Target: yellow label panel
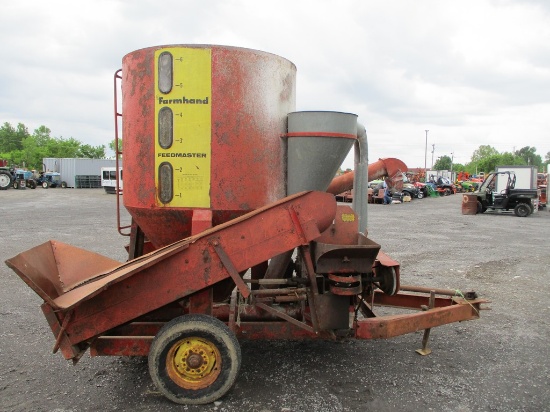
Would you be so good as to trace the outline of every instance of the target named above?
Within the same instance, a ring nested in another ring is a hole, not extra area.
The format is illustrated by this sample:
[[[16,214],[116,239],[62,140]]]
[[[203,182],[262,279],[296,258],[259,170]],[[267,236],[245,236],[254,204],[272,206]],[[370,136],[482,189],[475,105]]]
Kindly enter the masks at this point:
[[[343,222],[354,222],[355,220],[355,215],[351,213],[348,214],[344,213],[341,216]]]
[[[211,166],[211,50],[190,48],[175,47],[162,49],[155,51],[155,181],[157,189],[156,201],[158,206],[210,208]]]

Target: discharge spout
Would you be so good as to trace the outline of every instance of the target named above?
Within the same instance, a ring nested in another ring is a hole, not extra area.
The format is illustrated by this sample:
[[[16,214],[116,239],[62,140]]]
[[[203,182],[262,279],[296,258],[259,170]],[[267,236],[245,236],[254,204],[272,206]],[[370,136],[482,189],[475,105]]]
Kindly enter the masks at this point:
[[[375,180],[383,177],[384,176],[388,176],[392,182],[401,181],[402,179],[401,173],[405,173],[408,169],[405,163],[398,159],[394,158],[385,158],[368,165],[368,180]],[[352,189],[354,180],[355,172],[349,172],[334,178],[328,187],[327,192],[336,195]]]

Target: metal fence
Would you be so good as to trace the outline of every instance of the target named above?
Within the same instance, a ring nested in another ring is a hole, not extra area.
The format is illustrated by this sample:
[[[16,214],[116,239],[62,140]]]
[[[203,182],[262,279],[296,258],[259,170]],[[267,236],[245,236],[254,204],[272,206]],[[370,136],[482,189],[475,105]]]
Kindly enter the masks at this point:
[[[101,188],[101,176],[99,175],[76,175],[75,178],[75,188]]]

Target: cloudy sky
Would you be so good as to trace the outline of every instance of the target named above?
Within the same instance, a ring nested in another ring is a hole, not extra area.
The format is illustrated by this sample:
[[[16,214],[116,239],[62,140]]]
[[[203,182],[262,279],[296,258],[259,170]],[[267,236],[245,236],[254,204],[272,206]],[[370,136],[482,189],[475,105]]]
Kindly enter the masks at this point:
[[[132,0],[47,0],[21,0],[2,3],[0,18],[0,122],[23,123],[32,131],[40,125],[47,125],[55,137],[72,137],[91,145],[107,145],[113,138],[113,75],[125,54],[140,48],[165,44],[219,44],[257,49],[285,57],[297,66],[297,110],[332,110],[356,113],[368,132],[370,162],[382,157],[398,157],[410,167],[424,167],[427,129],[427,165],[439,156],[452,154],[456,162],[467,163],[475,149],[482,145],[490,145],[502,152],[533,145],[543,158],[550,149],[550,2],[543,0],[417,0],[279,0],[275,1],[241,0]]]

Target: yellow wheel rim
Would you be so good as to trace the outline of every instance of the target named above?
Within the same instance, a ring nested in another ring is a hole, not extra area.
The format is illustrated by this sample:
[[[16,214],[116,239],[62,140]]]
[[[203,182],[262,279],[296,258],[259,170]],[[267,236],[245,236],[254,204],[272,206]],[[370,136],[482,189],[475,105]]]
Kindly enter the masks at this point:
[[[186,389],[201,389],[209,386],[216,380],[221,371],[221,356],[219,351],[213,343],[206,339],[197,337],[190,337],[176,342],[170,349],[167,355],[166,362],[166,366],[168,374],[173,381],[180,386]]]

